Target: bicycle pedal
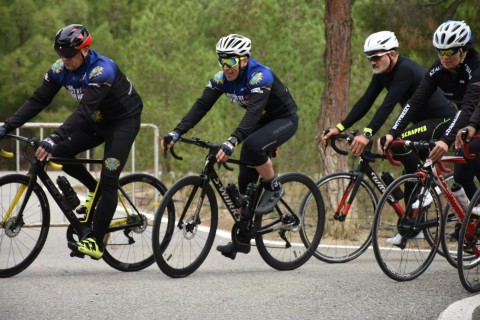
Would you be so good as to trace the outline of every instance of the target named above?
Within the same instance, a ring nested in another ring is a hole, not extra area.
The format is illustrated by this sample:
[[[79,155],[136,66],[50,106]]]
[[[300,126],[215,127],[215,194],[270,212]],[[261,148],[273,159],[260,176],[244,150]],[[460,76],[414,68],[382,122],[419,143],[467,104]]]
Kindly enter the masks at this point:
[[[85,258],[85,254],[78,253],[71,251],[70,253],[70,257],[74,257],[83,258],[81,259]]]

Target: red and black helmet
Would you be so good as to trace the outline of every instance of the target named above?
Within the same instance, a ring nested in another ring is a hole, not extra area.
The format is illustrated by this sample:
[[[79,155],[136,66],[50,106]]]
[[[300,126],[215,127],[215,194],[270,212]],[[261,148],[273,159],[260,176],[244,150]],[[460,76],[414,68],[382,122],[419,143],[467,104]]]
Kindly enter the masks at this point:
[[[73,24],[68,26],[64,27],[58,31],[55,37],[54,44],[54,48],[58,55],[68,58],[72,57],[76,55],[80,49],[91,46],[92,42],[92,38],[89,32],[83,25],[79,24]]]

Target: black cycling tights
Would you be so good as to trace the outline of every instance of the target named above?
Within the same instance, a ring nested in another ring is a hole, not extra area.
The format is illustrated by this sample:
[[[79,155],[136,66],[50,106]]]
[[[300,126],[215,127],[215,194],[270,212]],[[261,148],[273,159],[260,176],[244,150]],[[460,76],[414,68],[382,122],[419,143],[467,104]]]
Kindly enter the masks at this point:
[[[271,152],[291,138],[295,134],[298,127],[298,119],[297,115],[286,118],[277,119],[264,124],[258,129],[248,136],[242,143],[242,147],[240,156],[240,160],[252,163],[256,166],[259,166],[266,163]],[[238,180],[240,193],[244,195],[248,183],[257,181],[259,176],[258,171],[254,168],[240,166],[240,170]]]
[[[53,155],[59,157],[73,157],[82,152],[94,148],[105,142],[103,157],[104,161],[102,168],[100,179],[101,201],[94,217],[94,226],[96,239],[102,241],[108,229],[111,220],[115,212],[118,201],[117,188],[120,175],[129,155],[131,147],[140,128],[140,115],[133,118],[121,120],[114,123],[108,124],[104,124],[100,127],[95,125],[88,124],[80,128],[67,139],[63,141],[55,147]],[[89,191],[94,191],[96,187],[97,182],[94,177],[90,174],[84,165],[78,164],[64,165],[63,169],[66,173],[75,178],[87,187]]]

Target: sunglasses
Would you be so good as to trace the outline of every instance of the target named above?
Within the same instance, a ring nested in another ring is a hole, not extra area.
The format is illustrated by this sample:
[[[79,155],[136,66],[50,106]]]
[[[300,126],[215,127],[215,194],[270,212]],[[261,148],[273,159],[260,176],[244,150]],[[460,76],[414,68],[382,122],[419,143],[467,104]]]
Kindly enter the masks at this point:
[[[454,55],[458,53],[460,49],[459,47],[454,47],[456,48],[444,49],[439,49],[435,48],[437,55],[441,56],[445,56],[445,55],[449,57]]]
[[[219,58],[218,61],[219,64],[222,68],[225,64],[228,68],[232,68],[236,66],[239,62],[239,61],[244,59],[244,57],[239,57],[241,58]]]
[[[55,51],[57,54],[59,58],[65,58],[69,59],[75,57],[80,51],[74,48],[70,48],[54,47]]]
[[[386,55],[392,51],[388,51],[386,52],[381,53],[368,56],[367,57],[368,61],[371,61],[376,62],[380,60],[384,55]]]

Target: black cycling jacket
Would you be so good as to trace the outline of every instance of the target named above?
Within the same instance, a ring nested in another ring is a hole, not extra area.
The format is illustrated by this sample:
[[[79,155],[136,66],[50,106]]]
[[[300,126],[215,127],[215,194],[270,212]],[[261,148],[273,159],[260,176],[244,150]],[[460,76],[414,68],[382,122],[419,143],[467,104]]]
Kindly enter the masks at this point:
[[[366,115],[383,89],[387,89],[388,91],[382,103],[377,110],[372,119],[367,127],[371,129],[373,134],[379,130],[392,112],[397,102],[402,107],[404,106],[420,84],[425,74],[425,70],[415,62],[405,57],[399,56],[396,64],[390,72],[385,72],[381,74],[374,74],[367,89],[362,97],[357,101],[348,115],[341,123],[346,128],[350,127],[359,120]],[[444,98],[438,89],[427,101],[426,106],[428,110],[435,110],[435,117],[450,117],[454,115],[455,111],[448,101]],[[425,113],[415,118],[415,123],[432,117],[432,113]]]
[[[445,97],[457,105],[458,111],[449,127],[441,138],[441,140],[450,145],[454,142],[456,134],[459,130],[467,125],[470,117],[480,101],[480,56],[476,50],[470,49],[464,61],[457,71],[450,71],[444,68],[438,58],[426,74],[421,84],[415,93],[410,99],[389,133],[397,138],[411,120],[427,115],[431,117],[438,117],[438,113],[442,110],[439,108],[431,109],[426,106],[426,102],[437,89],[441,89]],[[478,112],[473,123],[478,123]]]

